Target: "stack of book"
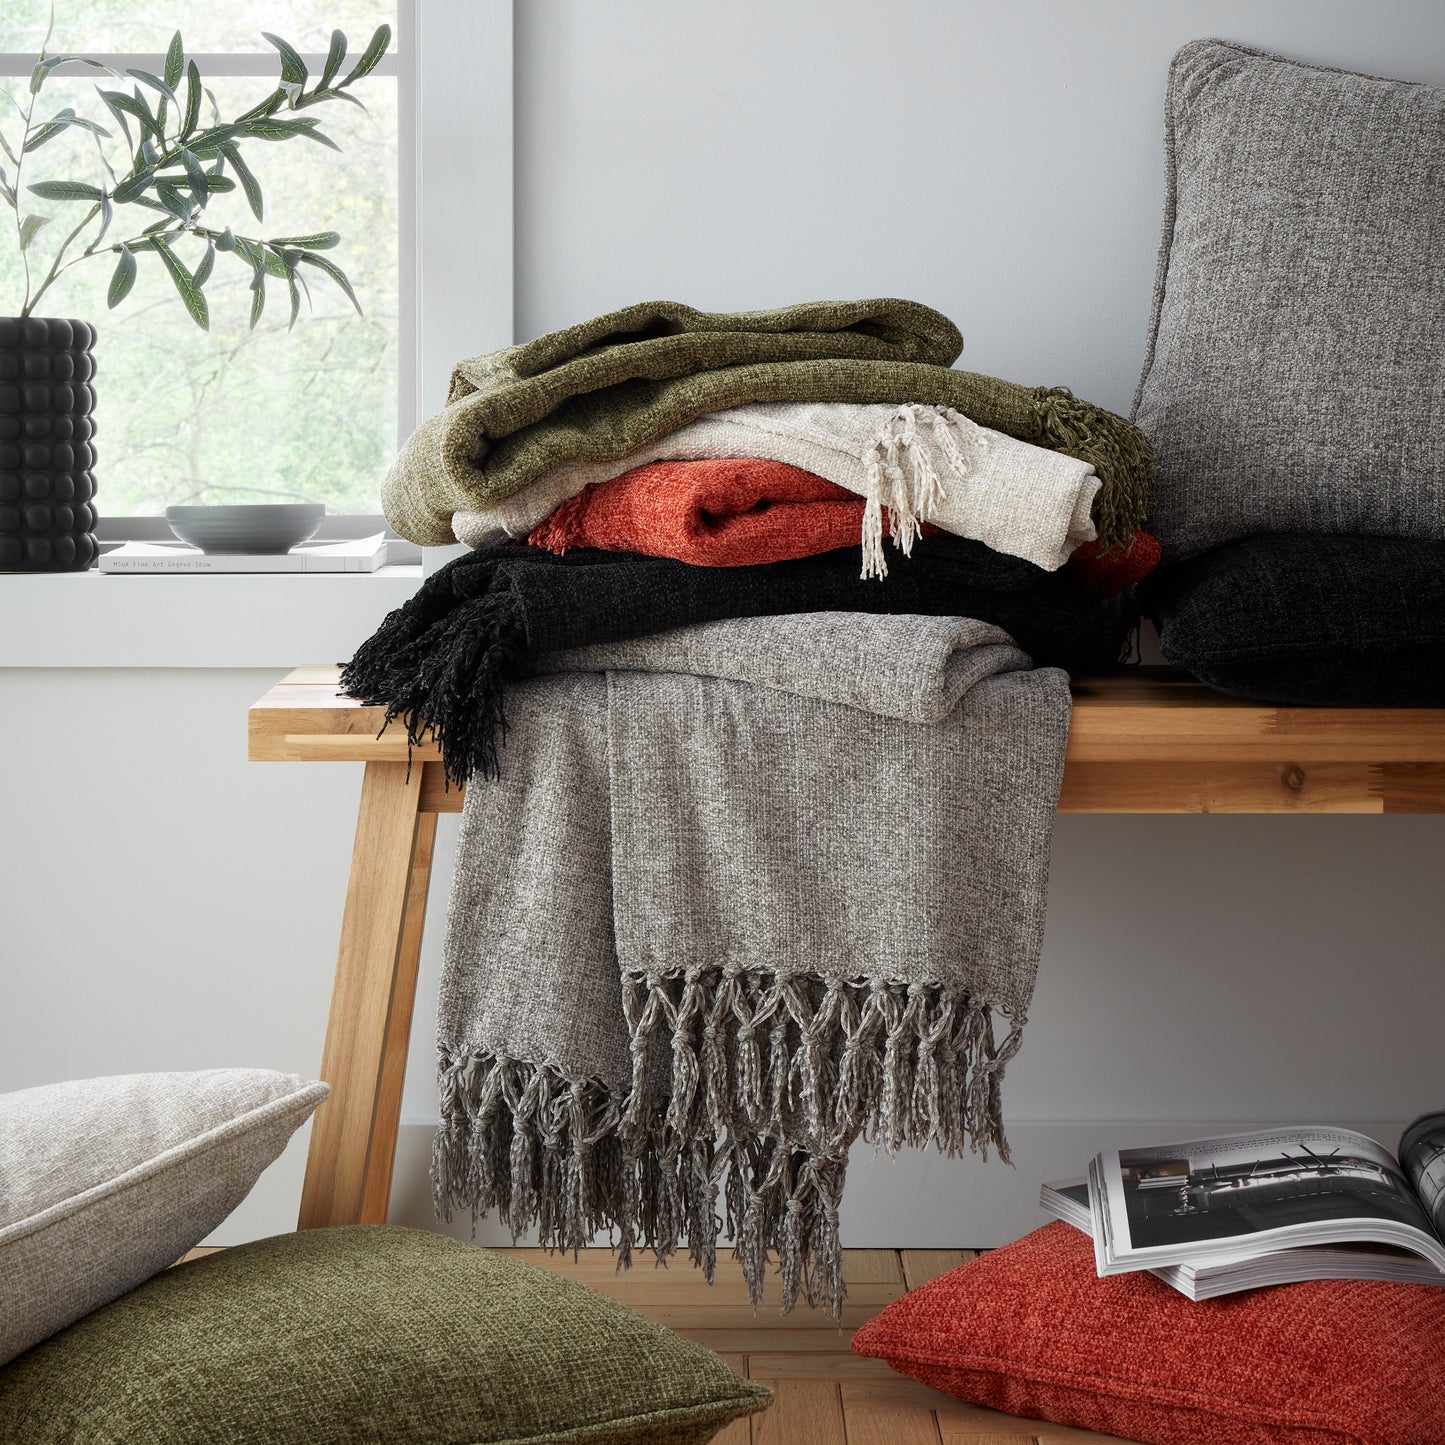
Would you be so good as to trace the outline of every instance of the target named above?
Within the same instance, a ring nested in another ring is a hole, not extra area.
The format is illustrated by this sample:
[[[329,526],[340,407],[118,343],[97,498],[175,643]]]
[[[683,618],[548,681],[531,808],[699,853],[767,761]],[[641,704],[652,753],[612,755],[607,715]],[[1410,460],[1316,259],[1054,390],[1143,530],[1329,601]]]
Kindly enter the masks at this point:
[[[1193,1300],[1202,1300],[1246,1289],[1313,1279],[1372,1279],[1445,1285],[1445,1112],[1418,1118],[1403,1134],[1398,1158],[1366,1135],[1331,1127],[1305,1127],[1191,1140],[1148,1148],[1101,1152],[1090,1163],[1087,1177],[1044,1184],[1040,1201],[1046,1212],[1092,1236],[1099,1276],[1146,1269]]]

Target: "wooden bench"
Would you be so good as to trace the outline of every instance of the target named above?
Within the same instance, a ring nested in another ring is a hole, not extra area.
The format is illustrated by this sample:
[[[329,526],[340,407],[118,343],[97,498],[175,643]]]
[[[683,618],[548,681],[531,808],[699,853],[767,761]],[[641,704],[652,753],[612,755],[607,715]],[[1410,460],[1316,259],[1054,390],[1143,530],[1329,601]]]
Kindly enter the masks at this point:
[[[249,710],[249,757],[257,761],[366,763],[321,1072],[333,1093],[314,1118],[298,1227],[385,1222],[387,1212],[437,814],[461,810],[463,791],[445,786],[438,752],[428,747],[409,754],[404,730],[381,731],[382,712],[338,695],[335,666],[307,666],[294,670]],[[1224,697],[1168,669],[1143,669],[1076,681],[1060,813],[1381,813],[1445,811],[1445,709],[1336,709],[1279,707]]]

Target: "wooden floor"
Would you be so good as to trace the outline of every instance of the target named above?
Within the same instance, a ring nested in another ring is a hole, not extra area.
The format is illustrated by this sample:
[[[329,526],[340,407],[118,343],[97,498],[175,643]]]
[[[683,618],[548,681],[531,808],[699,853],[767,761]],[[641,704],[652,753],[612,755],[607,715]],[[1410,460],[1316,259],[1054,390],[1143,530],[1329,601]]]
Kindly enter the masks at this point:
[[[853,1331],[906,1291],[973,1257],[972,1251],[912,1250],[854,1250],[846,1252],[845,1277],[849,1288],[842,1333],[823,1316],[801,1307],[785,1318],[776,1314],[776,1290],[769,1303],[754,1316],[738,1266],[720,1252],[716,1283],[710,1288],[684,1258],[663,1270],[641,1260],[628,1272],[616,1273],[612,1255],[604,1249],[585,1250],[578,1262],[535,1249],[505,1251],[540,1267],[576,1279],[714,1350],[742,1375],[768,1383],[776,1399],[769,1411],[731,1425],[715,1438],[719,1445],[1061,1445],[1065,1442],[1118,1441],[1116,1437],[1028,1420],[961,1403],[897,1374],[880,1361],[853,1356],[847,1343]]]

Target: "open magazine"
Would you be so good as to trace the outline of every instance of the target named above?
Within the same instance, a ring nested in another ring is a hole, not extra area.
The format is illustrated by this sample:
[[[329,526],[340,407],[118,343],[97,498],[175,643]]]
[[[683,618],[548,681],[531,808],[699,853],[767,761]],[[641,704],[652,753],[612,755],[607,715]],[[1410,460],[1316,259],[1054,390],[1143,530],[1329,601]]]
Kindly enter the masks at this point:
[[[1090,1164],[1088,1178],[1046,1184],[1040,1194],[1044,1210],[1092,1235],[1099,1275],[1147,1269],[1194,1300],[1265,1285],[1323,1278],[1366,1278],[1445,1285],[1445,1112],[1421,1116],[1402,1135],[1399,1159],[1367,1136],[1327,1126],[1272,1130],[1098,1154]]]

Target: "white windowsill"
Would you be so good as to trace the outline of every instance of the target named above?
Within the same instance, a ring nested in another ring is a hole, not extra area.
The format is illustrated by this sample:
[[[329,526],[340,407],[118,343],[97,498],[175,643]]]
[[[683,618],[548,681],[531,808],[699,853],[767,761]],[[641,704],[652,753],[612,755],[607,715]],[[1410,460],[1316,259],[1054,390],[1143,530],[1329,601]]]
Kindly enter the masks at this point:
[[[404,602],[421,583],[421,565],[398,565],[370,573],[177,576],[117,576],[98,573],[0,574],[0,668],[287,668],[304,663],[343,661],[374,630],[386,613]]]

